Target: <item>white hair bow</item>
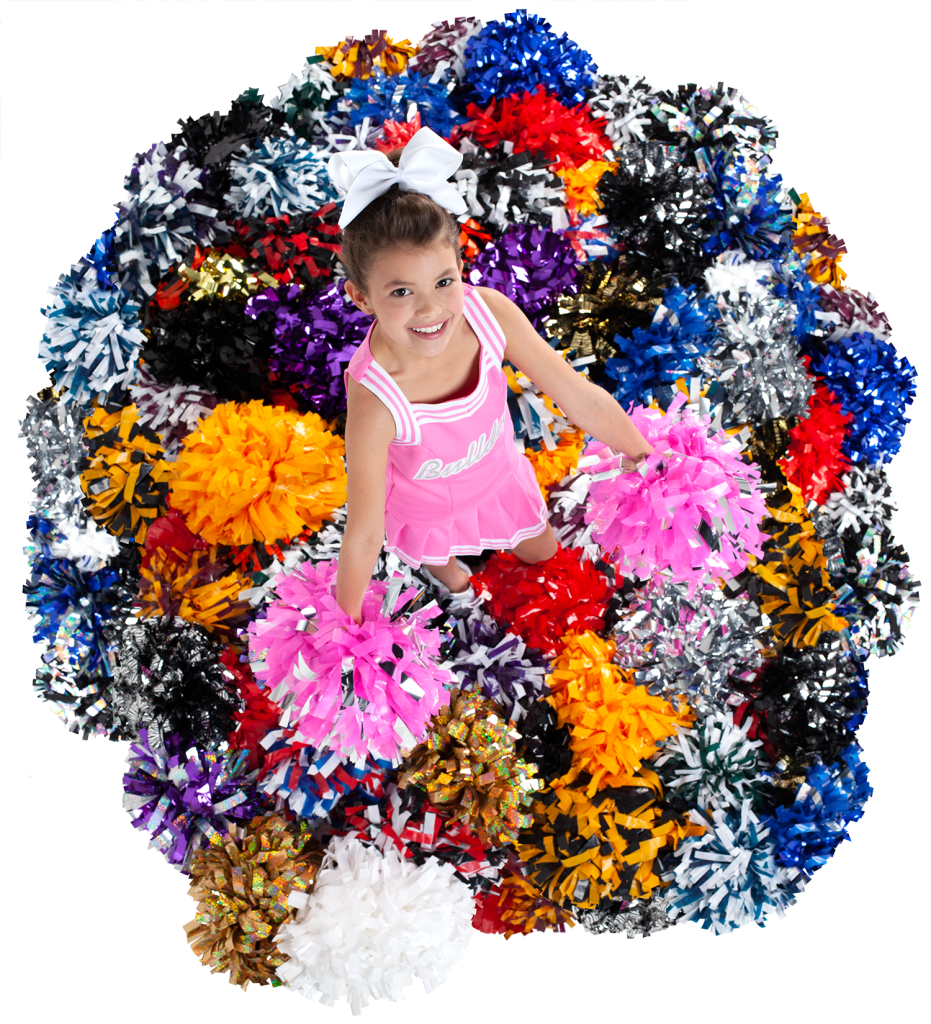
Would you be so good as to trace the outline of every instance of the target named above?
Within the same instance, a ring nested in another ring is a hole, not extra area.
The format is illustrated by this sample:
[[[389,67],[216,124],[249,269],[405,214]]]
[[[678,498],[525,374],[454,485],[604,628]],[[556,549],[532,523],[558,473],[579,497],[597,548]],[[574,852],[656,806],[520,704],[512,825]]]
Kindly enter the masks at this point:
[[[459,168],[463,155],[425,126],[417,131],[400,155],[399,165],[395,167],[382,152],[374,151],[351,151],[333,154],[328,161],[328,173],[333,184],[346,193],[339,223],[340,228],[344,228],[371,202],[396,183],[404,191],[414,191],[428,195],[439,205],[455,214],[466,213],[467,206],[456,187],[446,180]]]

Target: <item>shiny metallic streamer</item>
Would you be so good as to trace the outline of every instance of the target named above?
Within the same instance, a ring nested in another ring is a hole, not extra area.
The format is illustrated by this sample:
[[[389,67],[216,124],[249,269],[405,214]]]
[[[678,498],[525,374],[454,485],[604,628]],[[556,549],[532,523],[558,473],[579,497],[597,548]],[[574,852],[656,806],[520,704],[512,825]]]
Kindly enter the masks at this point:
[[[25,438],[30,462],[30,468],[34,483],[34,495],[30,504],[35,511],[55,521],[76,521],[84,517],[82,502],[83,494],[80,484],[79,464],[84,454],[84,430],[82,420],[88,411],[76,403],[65,403],[53,399],[30,396],[27,400],[27,412],[20,424],[20,436]]]
[[[757,160],[761,167],[768,164],[778,136],[777,127],[735,88],[725,88],[720,83],[717,88],[711,88],[680,85],[675,92],[664,90],[657,92],[650,110],[652,116],[647,131],[648,137],[673,143],[702,168],[716,149],[726,149]]]
[[[770,293],[757,279],[768,267],[766,261],[746,261],[729,264],[718,263],[708,271],[706,280],[717,301],[719,317],[716,327],[716,343],[711,352],[700,358],[699,365],[707,376],[722,383],[732,407],[731,422],[735,425],[751,421],[758,422],[805,414],[813,385],[805,370],[795,332],[796,309],[793,302]]]
[[[605,214],[612,226],[612,234],[622,249],[621,264],[626,274],[673,275],[684,285],[700,282],[704,270],[712,260],[704,248],[714,229],[707,213],[712,188],[697,169],[682,162],[679,153],[672,147],[650,141],[625,143],[616,149],[614,168],[602,176],[597,189]]]
[[[541,84],[568,106],[585,102],[587,89],[593,84],[598,69],[590,54],[569,38],[565,31],[558,37],[551,29],[550,23],[540,16],[519,9],[505,15],[502,20],[490,21],[470,39],[465,53],[464,68],[465,72],[464,97],[484,107],[494,99],[524,90],[530,90]]]
[[[656,577],[644,586],[631,592],[619,610],[619,618],[611,633],[617,645],[616,663],[633,671],[635,682],[648,688],[650,693],[672,700],[682,693],[699,714],[710,714],[729,705],[731,677],[750,679],[761,664],[767,618],[759,613],[755,603],[742,596],[730,597],[719,588],[698,589],[690,599],[687,584],[674,584]]]
[[[183,438],[196,429],[200,421],[210,415],[217,403],[217,397],[211,392],[197,385],[180,383],[164,384],[157,381],[143,365],[137,373],[134,383],[130,385],[129,394],[138,411],[138,423],[158,433],[165,451],[165,457],[169,460],[174,460],[179,452]]]
[[[919,600],[919,583],[909,566],[909,556],[902,546],[896,542],[888,527],[878,528],[872,525],[861,534],[849,532],[845,535],[843,555],[844,571],[835,573],[834,580],[837,592],[838,611],[844,615],[850,624],[850,636],[857,646],[880,657],[896,653],[903,639],[903,633],[910,623]]]
[[[669,900],[662,895],[660,890],[654,890],[649,898],[616,901],[608,900],[593,909],[577,910],[576,917],[585,929],[592,934],[625,934],[627,938],[648,937],[654,933],[668,929],[677,923],[668,916],[671,905]]]
[[[141,728],[146,727],[152,742],[162,743],[168,733],[177,732],[188,741],[208,749],[216,749],[236,727],[234,713],[243,706],[231,676],[219,662],[220,649],[201,626],[178,619],[155,618],[143,621],[129,619],[118,636],[117,655],[118,665],[112,683],[112,700],[115,719],[122,733],[136,739]]]

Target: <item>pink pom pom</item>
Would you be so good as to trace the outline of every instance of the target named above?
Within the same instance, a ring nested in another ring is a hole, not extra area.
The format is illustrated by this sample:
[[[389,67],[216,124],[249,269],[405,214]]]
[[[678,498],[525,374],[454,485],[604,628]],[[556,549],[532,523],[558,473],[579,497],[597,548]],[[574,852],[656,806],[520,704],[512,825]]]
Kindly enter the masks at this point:
[[[596,525],[592,535],[621,573],[643,579],[657,572],[665,572],[672,581],[695,584],[709,576],[732,578],[746,568],[749,554],[761,557],[764,536],[758,526],[767,509],[759,489],[759,467],[742,461],[739,442],[720,431],[711,437],[709,417],[681,408],[687,397],[680,393],[663,416],[662,411],[634,406],[629,417],[655,449],[636,472],[619,472],[616,458],[586,457],[581,463],[593,477],[585,520]]]
[[[432,713],[449,701],[445,689],[456,680],[434,662],[440,647],[440,633],[424,624],[431,618],[429,606],[392,621],[391,617],[417,593],[416,588],[393,589],[386,602],[389,584],[375,580],[370,584],[362,604],[363,622],[359,626],[335,603],[336,562],[306,562],[279,577],[266,617],[248,626],[250,657],[255,677],[284,709],[281,724],[294,726],[297,740],[319,749],[331,749],[357,762],[368,756],[397,761],[401,749],[412,747],[425,737]]]

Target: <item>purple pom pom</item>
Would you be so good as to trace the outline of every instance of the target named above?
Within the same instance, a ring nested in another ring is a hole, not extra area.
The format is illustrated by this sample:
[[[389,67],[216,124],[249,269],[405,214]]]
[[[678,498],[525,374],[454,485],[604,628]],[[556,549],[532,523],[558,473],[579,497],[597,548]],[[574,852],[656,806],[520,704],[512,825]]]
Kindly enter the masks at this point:
[[[245,308],[246,314],[254,319],[265,313],[273,314],[275,339],[270,348],[269,370],[304,406],[304,411],[314,411],[327,420],[333,419],[346,411],[346,398],[343,374],[345,368],[365,336],[372,318],[360,310],[346,297],[342,281],[334,281],[319,292],[308,292],[294,283],[271,289],[249,299]]]
[[[475,259],[468,273],[469,281],[474,285],[483,285],[504,293],[521,307],[537,328],[545,319],[539,312],[560,294],[577,292],[579,270],[571,243],[555,232],[535,225],[524,224],[509,229],[496,242],[488,244]]]

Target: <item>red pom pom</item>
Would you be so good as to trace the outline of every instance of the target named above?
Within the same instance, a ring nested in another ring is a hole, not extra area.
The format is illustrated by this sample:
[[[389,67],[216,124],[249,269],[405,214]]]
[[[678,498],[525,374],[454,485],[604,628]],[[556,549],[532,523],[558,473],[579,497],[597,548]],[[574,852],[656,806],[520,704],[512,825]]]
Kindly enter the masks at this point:
[[[484,110],[470,103],[466,112],[472,119],[460,129],[470,132],[476,141],[490,150],[503,141],[514,142],[514,152],[543,152],[552,163],[559,167],[576,167],[590,160],[603,160],[612,143],[604,132],[605,118],[595,118],[586,103],[568,108],[540,84],[535,91],[512,95],[496,100]]]
[[[387,121],[383,122],[382,129],[384,137],[375,143],[375,149],[381,152],[388,153],[397,148],[405,146],[422,127],[419,112],[415,112],[413,117],[410,121],[404,122]]]
[[[484,569],[473,576],[473,585],[485,593],[487,610],[502,625],[519,634],[529,646],[537,648],[554,657],[558,651],[561,637],[570,631],[603,630],[606,605],[613,588],[591,561],[582,561],[583,549],[565,549],[560,546],[552,559],[536,564],[526,564],[510,552],[496,553],[489,559]]]
[[[823,504],[832,492],[843,492],[845,488],[840,476],[850,468],[850,462],[841,449],[852,415],[843,413],[841,404],[819,378],[808,404],[808,416],[789,431],[791,440],[784,458],[778,462],[788,481],[799,488],[805,501],[814,501],[819,505]]]
[[[260,743],[267,732],[278,725],[281,710],[255,682],[248,662],[239,661],[240,653],[233,645],[227,645],[220,658],[220,662],[233,678],[245,707],[236,713],[237,729],[227,737],[231,750],[249,750],[249,771],[264,766],[265,752]]]
[[[154,554],[160,548],[167,553],[176,553],[179,560],[197,550],[206,551],[211,547],[208,543],[189,529],[183,516],[177,511],[171,509],[153,520],[147,531],[143,551],[142,568],[148,568]]]

